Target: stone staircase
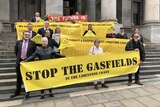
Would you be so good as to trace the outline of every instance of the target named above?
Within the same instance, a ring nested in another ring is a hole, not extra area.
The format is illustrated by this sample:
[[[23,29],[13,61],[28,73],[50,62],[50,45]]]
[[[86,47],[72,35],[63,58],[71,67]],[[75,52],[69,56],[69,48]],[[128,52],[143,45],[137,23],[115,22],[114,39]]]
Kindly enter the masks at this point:
[[[15,67],[16,57],[15,59],[14,49],[16,38],[16,34],[14,33],[7,33],[0,35],[1,39],[2,38],[0,41],[0,101],[13,100],[18,99],[22,99],[23,97],[23,95],[20,96],[13,99],[10,99],[9,97],[15,90],[16,78]],[[156,75],[160,74],[160,44],[155,44],[145,43],[148,45],[144,48],[146,48],[146,60],[141,68],[141,79],[149,79],[156,78],[155,74]],[[78,84],[64,87],[58,88],[58,92],[63,91],[61,92],[65,92],[64,89],[66,89],[70,91],[74,91],[74,88],[82,87],[86,86],[90,86],[93,84],[91,83],[81,83],[83,84]],[[117,77],[106,79],[107,83],[122,82],[127,81],[127,77],[126,75],[124,76]],[[38,96],[39,94],[39,92],[36,93],[30,96]]]

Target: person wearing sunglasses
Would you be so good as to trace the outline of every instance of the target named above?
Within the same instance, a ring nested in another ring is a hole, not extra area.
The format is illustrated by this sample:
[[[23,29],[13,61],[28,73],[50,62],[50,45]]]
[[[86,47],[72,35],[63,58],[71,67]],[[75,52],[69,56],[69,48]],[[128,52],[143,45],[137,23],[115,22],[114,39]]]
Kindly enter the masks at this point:
[[[137,33],[136,32],[133,36],[133,40],[132,38],[127,44],[125,48],[126,51],[139,51],[140,57],[140,62],[139,67],[136,73],[135,74],[135,84],[142,85],[143,85],[140,81],[139,77],[140,71],[140,67],[143,63],[145,59],[145,52],[143,44],[140,40],[139,37],[141,36]],[[128,78],[128,84],[126,85],[131,86],[132,84],[132,74],[129,74],[128,76],[129,80]]]

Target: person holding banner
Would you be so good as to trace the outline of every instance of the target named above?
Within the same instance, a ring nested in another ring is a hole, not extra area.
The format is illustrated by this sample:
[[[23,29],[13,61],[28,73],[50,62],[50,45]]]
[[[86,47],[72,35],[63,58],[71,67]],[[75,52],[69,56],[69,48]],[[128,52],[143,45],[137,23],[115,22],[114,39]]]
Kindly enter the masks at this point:
[[[52,39],[54,39],[56,42],[56,44],[57,42],[59,46],[60,44],[61,31],[60,27],[57,26],[55,29],[55,33],[53,34]],[[58,52],[59,51],[57,47],[55,45],[54,50]]]
[[[92,32],[96,37],[96,34],[94,30],[93,32],[92,25],[93,24],[88,24],[88,30],[85,31],[83,35],[84,37],[88,32]]]
[[[42,20],[40,16],[40,13],[38,12],[36,12],[34,17],[31,18],[31,22],[40,22],[38,21]]]
[[[107,32],[106,37],[107,38],[117,38],[117,34],[115,32],[115,28],[113,27],[110,28],[113,30],[113,33],[109,33],[109,35]]]
[[[17,77],[16,86],[16,90],[14,94],[10,96],[12,98],[17,96],[20,95],[21,88],[22,82],[22,78],[20,68],[20,62],[23,61],[34,53],[36,49],[36,46],[35,41],[34,43],[31,39],[30,41],[30,32],[28,31],[24,31],[23,34],[23,40],[17,41],[16,44],[15,49],[15,53],[17,58],[16,65],[16,73]]]
[[[145,46],[147,45],[144,43],[144,39],[142,35],[139,33],[139,29],[138,28],[134,28],[133,31],[135,33],[137,33],[141,36],[139,36],[139,39],[143,44]],[[131,36],[131,39],[133,39],[134,34]]]
[[[127,44],[125,48],[126,51],[133,51],[131,50],[139,51],[140,57],[140,65],[143,64],[143,63],[145,59],[145,52],[143,44],[139,39],[140,35],[137,33],[135,33],[133,37],[134,38],[130,40]],[[140,70],[140,66],[135,74],[135,84],[142,85],[144,85],[140,82],[139,78]],[[130,86],[132,85],[132,74],[129,74],[128,77],[129,78],[128,83],[127,85]]]
[[[66,56],[60,54],[56,52],[49,46],[48,45],[48,38],[47,37],[43,37],[42,40],[42,46],[37,49],[30,57],[25,60],[26,62],[29,61],[30,61],[37,57],[40,59],[38,60],[43,60],[57,58],[62,58]],[[41,90],[41,95],[40,99],[43,100],[44,100],[44,90]],[[52,89],[49,89],[49,95],[50,97],[54,97],[52,93]]]
[[[43,36],[41,37],[44,37],[45,30],[49,30],[50,32],[50,37],[52,37],[53,31],[53,30],[49,28],[50,24],[49,21],[45,21],[44,24],[44,28],[40,28],[38,31],[39,34]]]
[[[27,26],[28,29],[30,33],[30,39],[32,39],[35,35],[36,37],[36,32],[33,31],[32,28],[33,30],[33,26],[30,22]]]
[[[128,39],[128,37],[126,33],[125,32],[123,27],[120,27],[120,31],[117,35],[116,38],[124,39]]]
[[[100,42],[97,38],[94,42],[94,46],[91,47],[89,51],[89,55],[98,54],[102,54],[103,52],[103,50],[100,46]],[[105,80],[103,79],[99,79],[101,80],[95,80],[94,83],[94,87],[97,91],[99,89],[98,86],[98,82],[100,81],[102,87],[109,88],[105,83]]]
[[[134,28],[133,31],[134,34],[131,36],[132,40],[135,33],[138,33],[140,35],[139,38],[140,42],[144,43],[144,41],[143,36],[139,33],[139,29],[138,28]]]
[[[59,46],[59,45],[54,39],[50,38],[50,31],[49,30],[45,30],[44,36],[48,38],[48,47],[49,45],[52,49],[56,50],[54,48],[55,46],[58,50]]]

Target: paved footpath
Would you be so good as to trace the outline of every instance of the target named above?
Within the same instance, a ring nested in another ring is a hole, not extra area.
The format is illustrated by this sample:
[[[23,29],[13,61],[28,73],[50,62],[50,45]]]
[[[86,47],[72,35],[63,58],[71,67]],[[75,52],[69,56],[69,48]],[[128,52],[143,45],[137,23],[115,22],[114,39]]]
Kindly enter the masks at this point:
[[[160,77],[158,74],[159,78],[148,79],[141,81],[145,84],[142,86],[137,85],[133,84],[132,86],[126,86],[126,83],[128,82],[115,83],[109,84],[110,88],[106,89],[104,88],[100,88],[98,91],[93,89],[93,86],[91,86],[85,87],[85,90],[78,91],[67,93],[67,92],[56,94],[55,93],[55,97],[51,99],[47,96],[43,102],[40,102],[39,97],[39,96],[27,99],[28,100],[19,100],[3,102],[0,102],[0,107],[6,106],[15,107],[160,107]]]

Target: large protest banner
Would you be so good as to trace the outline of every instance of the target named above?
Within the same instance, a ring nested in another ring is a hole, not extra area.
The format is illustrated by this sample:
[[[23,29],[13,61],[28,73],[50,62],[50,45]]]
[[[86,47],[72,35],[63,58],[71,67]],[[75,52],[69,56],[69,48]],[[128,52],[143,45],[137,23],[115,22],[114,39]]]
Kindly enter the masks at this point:
[[[55,29],[58,25],[61,29],[62,34],[69,35],[79,36],[83,35],[81,33],[81,25],[79,24],[63,23],[60,23],[50,22],[50,27],[52,30],[56,30]],[[29,22],[17,22],[16,25],[17,35],[17,39],[20,40],[22,39],[23,31],[27,30],[27,26]],[[35,22],[30,23],[33,25],[33,31],[37,32],[38,30],[39,29],[44,27],[44,22],[37,22],[39,23]]]
[[[100,46],[104,51],[105,52],[109,53],[111,52],[120,53],[125,51],[125,47],[129,40],[127,39],[119,39],[111,38],[113,39],[107,38],[101,38],[96,36],[94,37],[79,37],[63,35],[61,37],[61,43],[59,49],[60,49],[62,54],[69,56],[73,56],[88,55],[89,51],[91,47],[92,46],[94,45],[94,41],[97,39],[99,39],[101,43],[100,42]]]
[[[138,51],[126,51],[128,52],[116,53],[111,53],[95,55],[88,55],[84,56],[72,57],[57,59],[43,60],[39,61],[27,62],[22,62],[20,68],[21,68],[21,72],[23,79],[24,84],[27,92],[32,91],[47,89],[63,86],[79,83],[91,81],[99,79],[113,77],[127,74],[136,72],[139,66],[140,60]]]
[[[115,31],[111,28],[114,27],[114,22],[79,22],[82,26],[82,37],[84,33],[87,29],[88,31],[88,25],[91,24],[92,26],[93,31],[96,33],[96,37],[97,36],[105,38],[106,36],[106,34],[115,33]]]
[[[88,28],[88,24],[92,24],[93,28],[93,29],[96,33],[96,36],[105,38],[106,36],[106,34],[112,33],[114,32],[113,29],[111,29],[114,25],[114,23],[112,22],[80,22],[75,24],[64,22],[66,23],[62,23],[58,22],[59,23],[54,22],[50,22],[50,28],[53,30],[55,30],[56,26],[59,26],[61,30],[61,33],[65,35],[71,35],[71,36],[73,35],[77,37],[78,36],[83,36],[83,34]],[[16,24],[17,36],[17,40],[21,40],[22,39],[22,35],[23,31],[27,30],[27,24],[31,22],[17,22]],[[33,25],[33,31],[37,32],[38,30],[39,29],[44,27],[44,22],[34,22],[30,23]]]
[[[69,18],[73,20],[75,22],[88,22],[88,15],[73,15],[71,16],[49,16],[49,19],[53,19],[51,20],[55,19],[59,22],[66,22]]]

